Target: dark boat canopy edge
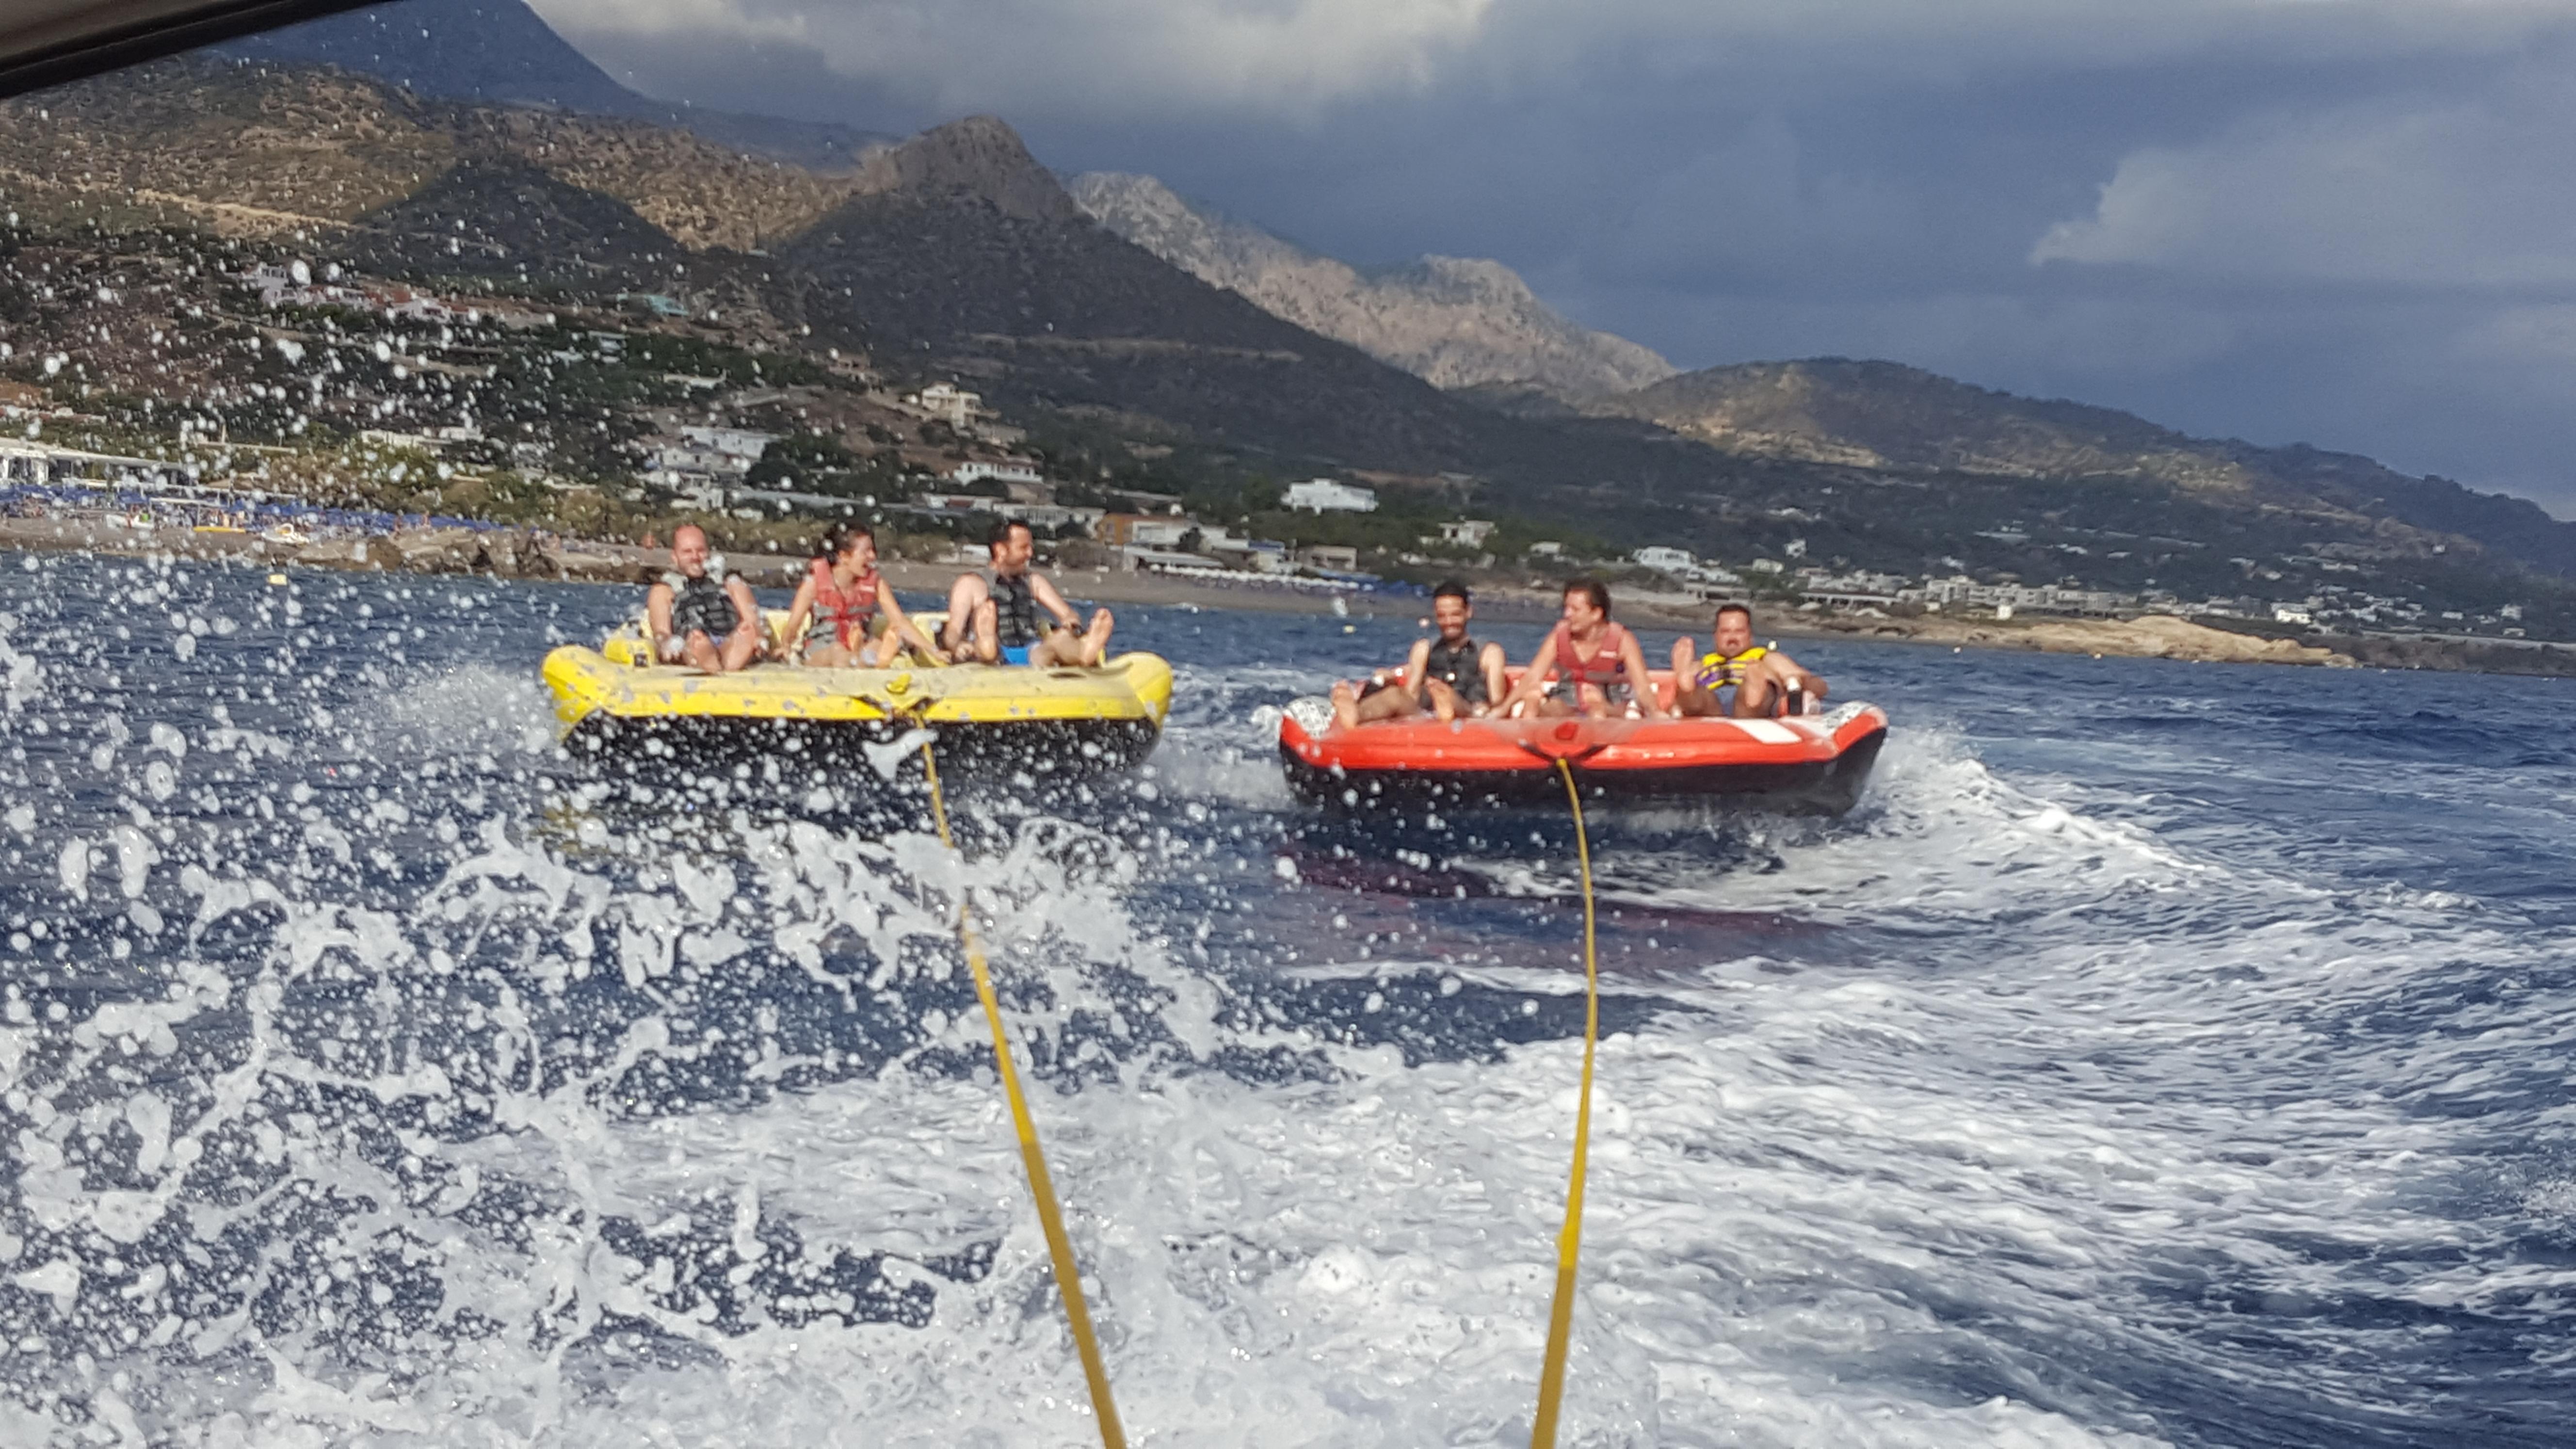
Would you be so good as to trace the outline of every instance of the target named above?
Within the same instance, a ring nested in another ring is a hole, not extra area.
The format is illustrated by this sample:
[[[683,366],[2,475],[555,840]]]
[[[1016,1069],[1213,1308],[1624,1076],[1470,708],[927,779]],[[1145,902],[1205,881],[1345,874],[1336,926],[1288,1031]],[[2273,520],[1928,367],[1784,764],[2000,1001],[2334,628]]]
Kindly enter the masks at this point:
[[[0,98],[18,95],[235,38],[366,6],[379,0],[14,0],[0,19]]]

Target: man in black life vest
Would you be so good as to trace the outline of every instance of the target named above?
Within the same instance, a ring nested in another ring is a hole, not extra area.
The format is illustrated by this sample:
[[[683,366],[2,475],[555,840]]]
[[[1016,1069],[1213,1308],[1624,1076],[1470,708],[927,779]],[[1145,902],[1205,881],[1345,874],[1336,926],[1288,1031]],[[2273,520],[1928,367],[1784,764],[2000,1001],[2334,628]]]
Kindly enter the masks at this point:
[[[1451,579],[1435,588],[1432,604],[1437,638],[1416,641],[1408,659],[1402,686],[1380,673],[1365,688],[1344,681],[1331,692],[1337,723],[1345,729],[1366,722],[1409,717],[1428,707],[1443,724],[1461,716],[1484,716],[1504,695],[1506,660],[1500,644],[1474,642],[1466,632],[1474,610],[1465,584]]]
[[[1820,700],[1828,691],[1827,683],[1782,652],[1754,645],[1750,609],[1741,603],[1720,605],[1713,622],[1712,653],[1697,657],[1694,643],[1687,635],[1677,640],[1671,655],[1677,713],[1687,716],[1753,718],[1781,714],[1792,691]],[[1731,705],[1721,698],[1721,690],[1734,689]]]
[[[1005,520],[988,535],[989,567],[959,576],[951,588],[941,644],[954,660],[1041,666],[1095,667],[1104,655],[1114,622],[1108,609],[1096,610],[1086,631],[1078,632],[1079,617],[1049,581],[1029,567],[1034,551],[1033,533],[1026,523]],[[1054,621],[1051,627],[1041,616],[1041,610]]]
[[[671,552],[674,568],[649,588],[647,601],[648,623],[657,661],[667,664],[685,663],[711,674],[744,669],[763,652],[764,630],[760,611],[748,584],[712,557],[706,533],[695,524],[684,524],[674,531]]]

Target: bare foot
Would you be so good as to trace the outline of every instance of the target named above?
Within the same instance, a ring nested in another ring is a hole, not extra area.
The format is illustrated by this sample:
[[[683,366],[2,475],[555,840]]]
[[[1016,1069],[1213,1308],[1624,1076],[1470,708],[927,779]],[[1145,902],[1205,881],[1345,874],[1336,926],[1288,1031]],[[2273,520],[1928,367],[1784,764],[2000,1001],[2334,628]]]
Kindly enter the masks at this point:
[[[1081,663],[1086,667],[1097,666],[1103,659],[1113,626],[1113,619],[1109,610],[1104,608],[1096,610],[1081,641]]]
[[[1330,694],[1337,726],[1342,729],[1355,729],[1358,723],[1358,689],[1352,684],[1346,681],[1334,685]]]
[[[1429,697],[1433,712],[1439,723],[1446,724],[1453,722],[1458,715],[1458,695],[1443,679],[1425,680],[1425,691]]]

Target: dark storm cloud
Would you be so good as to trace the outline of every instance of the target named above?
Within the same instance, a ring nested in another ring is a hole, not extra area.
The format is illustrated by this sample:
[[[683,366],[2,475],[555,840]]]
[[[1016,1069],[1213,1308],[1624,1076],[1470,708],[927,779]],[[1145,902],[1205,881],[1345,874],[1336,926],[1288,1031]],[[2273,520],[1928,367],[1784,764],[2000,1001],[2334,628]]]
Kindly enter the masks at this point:
[[[2561,161],[2576,133],[2576,7],[2552,4],[2189,3],[2152,7],[1990,0],[1945,4],[1521,3],[1517,0],[852,0],[540,0],[543,13],[609,68],[656,95],[904,130],[978,110],[1002,113],[1059,169],[1137,169],[1318,249],[1366,264],[1434,252],[1501,257],[1568,313],[1658,348],[1683,366],[1818,353],[1889,357],[1995,386],[2123,406],[2191,431],[2368,451],[2400,466],[2524,492],[2576,514],[2576,408],[2576,181]]]

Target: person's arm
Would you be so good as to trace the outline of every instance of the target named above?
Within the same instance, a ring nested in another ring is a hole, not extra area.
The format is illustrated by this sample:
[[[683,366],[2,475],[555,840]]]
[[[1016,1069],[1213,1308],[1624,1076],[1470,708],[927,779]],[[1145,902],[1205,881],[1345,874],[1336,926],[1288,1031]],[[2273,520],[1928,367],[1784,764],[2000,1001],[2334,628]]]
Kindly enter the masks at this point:
[[[1640,641],[1633,631],[1623,630],[1621,655],[1624,669],[1629,679],[1632,694],[1641,716],[1648,719],[1662,719],[1664,712],[1657,702],[1655,690]]]
[[[816,596],[816,584],[810,573],[800,585],[792,602],[788,618],[782,631],[780,642],[783,649],[792,653],[808,628]]]
[[[1550,662],[1555,652],[1558,638],[1564,626],[1560,623],[1549,631],[1503,708],[1524,703],[1535,704],[1543,693],[1550,670]]]
[[[917,649],[937,662],[947,663],[945,653],[911,621],[902,608],[890,584],[880,575],[877,584],[877,598],[880,610],[888,619],[891,632],[901,641]]]
[[[1033,598],[1055,618],[1063,628],[1080,632],[1080,617],[1066,602],[1048,579],[1033,570],[1028,575]]]

